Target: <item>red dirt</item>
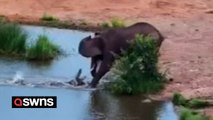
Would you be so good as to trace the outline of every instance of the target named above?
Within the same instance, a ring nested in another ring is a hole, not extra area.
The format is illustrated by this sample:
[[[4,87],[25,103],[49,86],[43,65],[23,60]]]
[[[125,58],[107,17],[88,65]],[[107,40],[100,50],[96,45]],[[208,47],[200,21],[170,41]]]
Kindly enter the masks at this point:
[[[166,87],[162,94],[165,97],[171,97],[171,93],[178,91],[189,97],[194,97],[211,98],[213,95],[213,0],[134,0],[134,2],[129,0],[106,0],[102,1],[98,0],[0,0],[0,15],[3,15],[14,21],[23,21],[38,22],[44,13],[47,13],[53,16],[60,18],[60,20],[77,21],[84,21],[93,24],[97,24],[115,17],[121,18],[130,23],[141,21],[147,21],[157,27],[167,38],[162,44],[160,62],[160,66],[163,70],[167,69],[170,76],[175,80],[166,86]],[[209,108],[205,110],[207,114],[213,115],[213,108]]]

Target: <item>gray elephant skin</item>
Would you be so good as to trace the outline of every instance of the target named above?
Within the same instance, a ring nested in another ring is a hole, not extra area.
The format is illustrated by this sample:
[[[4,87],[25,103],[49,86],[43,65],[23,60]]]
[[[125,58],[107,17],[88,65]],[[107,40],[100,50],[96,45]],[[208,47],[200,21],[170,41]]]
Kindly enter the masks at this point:
[[[99,33],[94,33],[94,37],[90,36],[83,38],[79,44],[79,48],[78,49],[80,54],[85,57],[90,57],[91,59],[91,73],[93,77],[92,81],[90,84],[91,87],[96,87],[99,82],[99,81],[110,69],[113,63],[116,58],[115,58],[114,54],[119,55],[121,55],[122,51],[128,49],[130,43],[129,40],[133,40],[136,34],[141,34],[145,36],[149,35],[157,44],[160,49],[161,44],[164,39],[164,38],[158,30],[152,25],[148,23],[144,22],[139,22],[127,27],[123,28],[110,29]]]

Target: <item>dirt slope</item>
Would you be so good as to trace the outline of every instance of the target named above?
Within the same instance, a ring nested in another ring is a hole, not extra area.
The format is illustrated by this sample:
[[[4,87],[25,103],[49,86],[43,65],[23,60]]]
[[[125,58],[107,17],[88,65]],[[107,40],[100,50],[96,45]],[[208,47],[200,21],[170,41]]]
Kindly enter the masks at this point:
[[[41,16],[45,13],[56,16],[62,20],[78,21],[80,20],[95,24],[104,20],[108,20],[114,17],[118,17],[123,19],[130,23],[138,21],[148,21],[157,27],[167,38],[162,45],[160,61],[160,65],[163,70],[168,69],[169,74],[175,80],[170,83],[162,93],[163,96],[168,97],[175,91],[181,92],[188,97],[202,97],[211,98],[213,95],[213,0],[133,0],[135,1],[127,0],[106,0],[102,1],[98,0],[0,0],[0,15],[8,16],[7,17],[12,20],[31,21],[38,21]],[[213,109],[206,109],[207,114],[213,114]]]

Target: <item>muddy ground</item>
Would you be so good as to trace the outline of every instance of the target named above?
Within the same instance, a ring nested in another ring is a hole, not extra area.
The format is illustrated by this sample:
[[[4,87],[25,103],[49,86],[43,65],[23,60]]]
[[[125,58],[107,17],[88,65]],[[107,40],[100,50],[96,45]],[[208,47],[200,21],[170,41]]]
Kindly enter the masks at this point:
[[[140,21],[146,21],[156,26],[163,34],[166,38],[162,45],[160,61],[160,68],[163,70],[168,70],[169,75],[173,78],[173,82],[167,85],[165,89],[161,94],[164,98],[171,97],[172,93],[178,91],[182,93],[187,97],[198,97],[212,99],[213,93],[213,0],[136,0],[132,1],[128,0],[106,0],[102,1],[98,0],[0,0],[0,15],[5,16],[11,20],[16,21],[33,22],[37,23],[42,16],[46,13],[55,16],[61,20],[79,22],[79,21],[91,24],[97,24],[115,17],[123,19],[129,24]],[[213,108],[209,108],[204,111],[208,114],[213,115]]]

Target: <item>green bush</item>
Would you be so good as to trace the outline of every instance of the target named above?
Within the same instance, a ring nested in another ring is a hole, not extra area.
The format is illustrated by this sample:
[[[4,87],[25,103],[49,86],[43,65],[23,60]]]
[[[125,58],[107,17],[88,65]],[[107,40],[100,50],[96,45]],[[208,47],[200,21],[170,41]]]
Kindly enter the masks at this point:
[[[27,59],[32,60],[47,60],[52,59],[58,55],[60,51],[58,46],[50,42],[50,41],[46,35],[39,35],[39,36],[35,44],[30,47],[27,52],[27,56],[26,54]]]
[[[23,31],[21,27],[19,25],[11,23],[1,22],[0,23],[0,54],[12,55],[10,54],[19,55],[24,54],[26,51],[26,47],[27,33]]]
[[[44,14],[40,19],[40,20],[45,21],[58,21],[59,19],[53,16],[46,14]]]
[[[112,78],[112,81],[107,87],[110,91],[116,94],[127,94],[146,93],[152,93],[157,92],[163,88],[163,81],[165,78],[163,74],[159,73],[157,66],[158,58],[158,53],[156,44],[150,37],[146,37],[139,35],[137,35],[131,44],[128,50],[123,53],[122,57],[116,60],[112,70],[112,72],[117,76]]]

